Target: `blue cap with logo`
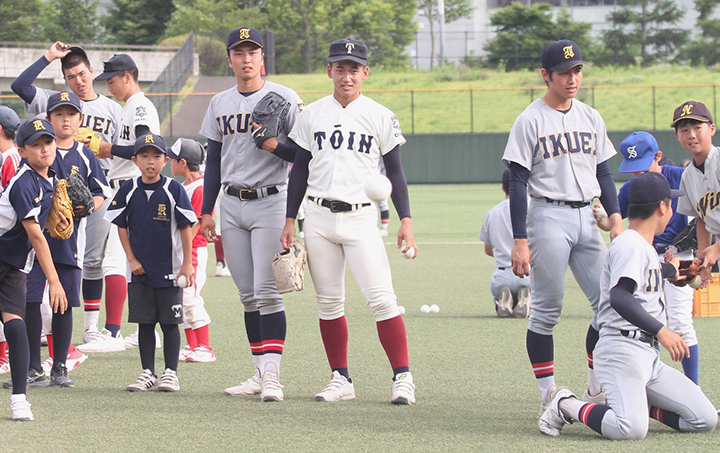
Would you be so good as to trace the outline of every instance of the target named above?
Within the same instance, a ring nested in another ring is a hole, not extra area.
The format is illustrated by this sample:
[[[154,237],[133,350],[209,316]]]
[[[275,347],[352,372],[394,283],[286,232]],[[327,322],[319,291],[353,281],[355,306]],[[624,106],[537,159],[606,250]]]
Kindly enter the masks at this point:
[[[630,181],[629,192],[629,204],[643,204],[661,201],[670,198],[676,198],[684,195],[683,191],[671,189],[667,179],[661,172],[649,171],[636,176]]]
[[[55,140],[55,134],[54,129],[48,121],[44,119],[36,119],[34,120],[29,120],[21,124],[17,131],[16,140],[18,147],[23,147],[29,144],[35,143],[41,136],[46,135],[50,136]]]
[[[204,162],[205,152],[203,146],[196,140],[184,138],[178,138],[173,146],[167,149],[167,153],[170,158],[176,160],[184,159],[189,165],[200,165]]]
[[[115,54],[112,58],[104,63],[103,73],[98,76],[95,80],[101,81],[110,79],[121,71],[126,71],[134,69],[137,69],[137,66],[132,58],[127,54]]]
[[[165,140],[162,136],[150,133],[148,133],[137,138],[134,147],[134,155],[136,155],[143,149],[149,147],[159,151],[164,154],[167,154],[167,148]]]
[[[565,71],[579,65],[588,65],[588,63],[582,60],[581,52],[577,44],[570,40],[557,40],[546,45],[541,56],[541,63],[543,68],[559,72]]]
[[[20,120],[18,115],[13,109],[9,107],[4,105],[0,105],[0,126],[5,130],[11,132],[15,132],[20,124]]]
[[[345,38],[340,40],[335,41],[330,45],[328,62],[331,63],[341,61],[352,61],[367,67],[368,48],[363,42],[349,38]]]
[[[227,51],[242,43],[249,42],[263,48],[263,42],[262,37],[259,31],[252,27],[242,26],[230,32],[227,42]]]
[[[618,171],[621,173],[633,173],[646,171],[651,166],[653,161],[659,150],[658,144],[654,136],[649,133],[640,131],[642,132],[634,132],[627,137],[621,142],[620,149],[624,160],[620,163]]]
[[[46,111],[49,113],[61,106],[66,105],[70,106],[76,109],[78,112],[82,113],[83,109],[83,105],[80,99],[74,92],[70,91],[63,91],[52,94],[48,99]]]

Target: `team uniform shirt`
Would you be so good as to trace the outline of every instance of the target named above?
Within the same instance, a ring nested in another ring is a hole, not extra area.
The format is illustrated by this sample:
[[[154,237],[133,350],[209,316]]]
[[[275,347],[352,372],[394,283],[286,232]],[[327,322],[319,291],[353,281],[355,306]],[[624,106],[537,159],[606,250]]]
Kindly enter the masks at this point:
[[[242,188],[255,188],[273,186],[283,190],[287,185],[289,163],[257,147],[252,136],[252,113],[256,104],[270,91],[277,92],[291,104],[291,113],[286,116],[285,131],[280,131],[278,138],[279,142],[285,142],[287,135],[295,123],[297,114],[303,107],[302,101],[295,91],[266,80],[264,86],[259,90],[247,96],[238,92],[237,85],[214,96],[204,118],[200,134],[209,139],[222,143],[221,153],[220,178],[221,185]]]
[[[682,176],[680,188],[686,195],[679,198],[677,209],[682,214],[698,217],[704,221],[706,229],[714,235],[720,235],[720,189],[720,148],[712,147],[704,164],[704,173],[692,163],[686,169]]]
[[[512,232],[509,202],[510,199],[506,198],[488,212],[485,217],[479,235],[479,240],[492,247],[497,268],[512,268],[511,252],[514,242],[511,232]]]
[[[187,194],[197,218],[201,218],[202,214],[201,212],[204,188],[204,179],[201,177],[189,184],[182,184]],[[194,250],[199,247],[207,247],[208,243],[200,230],[199,229],[193,240],[192,246]]]
[[[185,190],[179,182],[161,175],[160,181],[152,184],[143,184],[140,176],[124,182],[116,194],[107,211],[105,218],[121,228],[127,229],[132,250],[145,269],[145,275],[132,275],[131,283],[144,283],[152,287],[172,287],[176,285],[175,278],[180,269],[183,259],[183,250],[180,229],[195,224],[197,219]]]
[[[605,334],[613,334],[617,335],[619,330],[637,330],[637,327],[626,320],[615,311],[610,304],[609,290],[616,286],[621,278],[629,278],[635,282],[636,287],[633,295],[645,311],[664,325],[666,318],[661,265],[658,254],[653,247],[637,231],[629,229],[624,232],[613,240],[610,246],[604,266],[601,282],[601,297],[598,309],[598,324],[601,336]]]
[[[8,184],[10,180],[17,170],[21,161],[21,157],[16,147],[12,147],[2,153],[2,164],[0,184],[3,190]]]
[[[72,173],[78,173],[86,184],[93,196],[101,196],[105,199],[111,193],[98,159],[90,149],[76,141],[70,149],[57,148],[56,158],[51,167],[55,172],[58,178],[65,178]],[[66,240],[52,238],[47,231],[46,236],[54,262],[82,268],[86,242],[85,229],[87,217],[80,219],[74,218],[74,228],[73,235]]]
[[[670,245],[678,234],[687,226],[688,222],[687,216],[678,212],[678,208],[679,198],[672,198],[671,203],[673,211],[673,215],[663,233],[655,236],[653,244],[659,244]],[[661,166],[661,172],[665,177],[670,185],[671,189],[679,189],[682,176],[685,170],[683,167],[665,166]],[[629,187],[631,179],[622,186],[618,193],[620,212],[623,218],[627,218],[627,214],[629,202]]]
[[[33,219],[43,228],[46,222],[52,202],[54,191],[55,177],[52,168],[48,169],[48,178],[44,178],[32,169],[26,161],[22,160],[19,168],[0,197],[0,260],[5,262],[25,273],[30,273],[35,255],[25,229],[22,224],[22,220]]]
[[[608,137],[605,122],[596,110],[576,99],[572,100],[572,107],[565,113],[552,108],[540,98],[529,105],[513,124],[503,157],[506,166],[514,162],[530,170],[528,185],[530,196],[536,198],[547,198],[560,201],[590,202],[601,193],[596,173],[597,165],[609,159],[617,153]]]
[[[300,115],[295,126],[289,136],[296,144],[310,152],[313,156],[309,163],[308,195],[317,198],[342,201],[352,204],[367,203],[371,201],[364,192],[365,180],[378,173],[382,160],[382,156],[406,142],[402,134],[398,119],[390,110],[362,94],[344,108],[331,94],[307,106]]]
[[[142,92],[138,92],[130,97],[126,102],[125,106],[122,110],[121,121],[116,144],[123,146],[134,146],[136,139],[135,128],[138,126],[147,126],[152,133],[156,134],[160,134],[160,127],[158,114],[154,105]],[[133,178],[140,175],[140,171],[134,163],[130,160],[118,157],[113,157],[113,165],[107,175],[109,180],[121,180]]]

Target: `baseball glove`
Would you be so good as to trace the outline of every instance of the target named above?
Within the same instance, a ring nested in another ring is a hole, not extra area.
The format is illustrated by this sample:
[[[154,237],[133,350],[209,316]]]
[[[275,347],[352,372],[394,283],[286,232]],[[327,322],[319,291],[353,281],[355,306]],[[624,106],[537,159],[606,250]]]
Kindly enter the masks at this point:
[[[688,285],[694,288],[698,288],[703,281],[699,275],[699,266],[702,264],[702,260],[696,259],[691,260],[680,260],[678,267],[679,272],[677,277],[686,277],[681,280],[672,281],[670,282],[676,286],[681,287]],[[673,253],[669,250],[664,254],[665,262],[670,262],[674,257]]]
[[[290,250],[286,250],[276,255],[273,260],[272,265],[273,273],[277,288],[280,294],[295,291],[300,291],[304,289],[304,274],[305,264],[307,260],[307,253],[303,245],[299,242],[295,242]]]
[[[59,179],[56,184],[51,207],[46,223],[46,228],[49,232],[50,236],[56,239],[64,240],[70,238],[74,231],[72,203],[68,195],[66,181],[63,179]],[[60,213],[61,211],[70,225],[63,230],[58,229],[61,222]]]
[[[696,250],[698,246],[697,243],[697,220],[693,218],[693,220],[689,222],[687,226],[677,235],[673,241],[673,244],[676,248],[678,252],[689,250]]]
[[[94,200],[93,195],[88,188],[82,178],[78,173],[72,173],[66,178],[67,189],[67,193],[72,203],[73,215],[78,218],[82,218],[90,215],[94,210]]]
[[[276,137],[284,130],[286,118],[291,105],[286,99],[276,92],[270,91],[257,103],[252,114],[252,121],[261,125],[259,128],[253,131],[253,137],[258,148],[261,148],[264,141],[272,137]]]
[[[90,141],[87,145],[97,157],[99,155],[100,145],[102,141],[102,136],[98,133],[86,127],[83,127],[78,129],[74,135],[74,139],[82,143],[89,137]]]

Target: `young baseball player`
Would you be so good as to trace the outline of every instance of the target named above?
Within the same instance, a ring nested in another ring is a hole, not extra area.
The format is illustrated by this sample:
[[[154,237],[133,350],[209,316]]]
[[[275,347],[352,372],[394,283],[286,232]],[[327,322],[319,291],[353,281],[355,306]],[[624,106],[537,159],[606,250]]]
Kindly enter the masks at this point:
[[[200,231],[199,221],[192,228],[192,263],[195,276],[195,285],[183,289],[183,302],[184,320],[183,327],[188,344],[180,351],[180,361],[203,363],[217,361],[209,340],[209,325],[211,321],[201,294],[202,289],[207,279],[207,262],[208,256],[207,241]],[[203,198],[204,180],[199,171],[205,157],[205,152],[201,144],[191,139],[179,138],[168,151],[168,156],[171,160],[171,171],[173,176],[177,178],[183,178],[183,186],[189,198],[196,215],[200,218]]]
[[[94,71],[86,52],[80,47],[68,45],[58,41],[52,44],[46,53],[19,75],[12,85],[12,89],[25,101],[26,112],[34,115],[45,114],[49,97],[58,92],[37,87],[32,85],[41,72],[52,62],[59,59],[61,63],[62,75],[68,86],[80,99],[83,106],[83,117],[80,127],[88,128],[97,133],[106,141],[113,143],[117,141],[122,112],[120,105],[107,97],[99,94],[94,90],[93,77]],[[105,297],[108,314],[112,313],[111,308],[117,306],[120,298],[124,301],[126,289],[125,277],[124,256],[117,258],[117,252],[108,249],[109,260],[104,263],[107,242],[111,224],[103,219],[108,204],[104,204],[88,218],[85,231],[86,243],[83,267],[82,288],[84,312],[84,342],[96,342],[94,350],[120,350],[109,341],[103,343],[104,349],[98,344],[99,340],[111,337],[101,336],[98,329],[104,277],[106,293]],[[113,167],[113,159],[100,159],[100,164],[105,174]],[[73,361],[81,358],[80,353],[71,352]],[[111,265],[115,257],[115,266]]]
[[[693,289],[687,285],[679,287],[665,281],[663,287],[666,297],[668,321],[669,328],[683,337],[690,350],[690,356],[682,359],[682,364],[685,375],[698,385],[699,379],[699,349],[697,335],[692,321]],[[666,165],[661,165],[663,156],[654,137],[646,132],[634,132],[622,141],[620,148],[623,160],[619,167],[619,172],[637,174],[651,171],[661,173],[668,181],[672,189],[678,189],[685,168]],[[674,255],[682,259],[693,259],[693,251],[689,249],[679,251],[673,244],[677,235],[682,232],[687,225],[687,216],[676,212],[677,199],[672,200],[673,215],[664,232],[654,238],[653,244],[662,262],[666,251],[669,247]],[[618,192],[620,212],[623,218],[627,217],[629,201],[629,181]],[[605,224],[606,218],[595,218],[601,228],[608,228]]]
[[[491,280],[491,290],[495,303],[495,307],[498,317],[504,318],[508,317],[525,318],[529,315],[531,301],[530,284],[530,278],[521,278],[512,273],[511,258],[511,251],[513,242],[510,217],[509,196],[510,170],[505,170],[502,177],[502,190],[505,195],[505,199],[489,211],[484,218],[479,236],[480,241],[485,242],[485,254],[495,258],[496,269]]]
[[[28,382],[48,379],[41,370],[31,370],[28,374],[29,354],[28,338],[24,319],[27,273],[31,270],[34,254],[47,277],[50,303],[54,311],[63,313],[67,306],[67,299],[54,266],[49,248],[42,230],[49,213],[54,191],[55,174],[50,167],[55,159],[56,142],[52,126],[46,120],[32,120],[22,124],[17,131],[17,142],[20,154],[24,159],[0,198],[0,279],[3,289],[0,293],[0,312],[9,349],[12,381],[11,407],[13,420],[29,421],[35,419],[25,394]],[[64,229],[70,225],[68,219],[64,219]]]
[[[136,165],[130,160],[133,155],[136,138],[149,133],[159,134],[160,128],[157,110],[140,89],[138,82],[138,67],[128,54],[116,54],[104,64],[104,71],[95,80],[106,81],[108,90],[117,100],[126,103],[122,109],[117,139],[113,144],[103,142],[100,147],[100,157],[107,158],[113,156],[113,165],[106,176],[114,194],[126,180],[138,177],[140,173]],[[117,227],[112,224],[107,240],[103,265],[103,271],[106,276],[106,320],[104,329],[100,332],[91,325],[86,327],[85,344],[78,347],[82,352],[106,352],[123,350],[127,347],[137,347],[137,335],[132,335],[125,342],[120,332],[123,309],[127,292],[126,275],[127,261],[117,233]],[[101,287],[91,287],[91,297],[99,297]]]
[[[414,240],[407,185],[401,164],[400,148],[405,142],[398,120],[391,111],[361,94],[361,84],[368,76],[367,46],[362,42],[352,39],[341,39],[330,44],[327,73],[334,86],[333,94],[310,105],[301,113],[290,135],[296,149],[296,155],[290,177],[286,221],[281,240],[286,250],[293,245],[295,231],[295,216],[307,189],[308,199],[305,224],[305,242],[311,274],[316,291],[321,334],[332,374],[330,383],[314,397],[318,401],[335,401],[355,399],[355,393],[347,362],[348,331],[344,310],[344,282],[346,259],[375,318],[379,338],[393,369],[392,404],[415,404],[415,386],[410,372],[405,324],[399,311],[386,250],[377,228],[377,212],[364,190],[365,181],[378,171],[382,160],[393,188],[392,199],[400,219],[400,225],[397,235],[397,245],[404,253],[413,247],[416,258],[418,247]]]
[[[15,174],[20,162],[20,157],[14,142],[16,134],[15,132],[20,124],[20,120],[16,112],[9,107],[0,105],[0,151],[2,154],[1,163],[0,186],[0,194],[7,185],[11,177]]]
[[[528,355],[540,390],[543,412],[555,384],[553,331],[560,318],[563,301],[566,269],[568,265],[595,313],[600,294],[599,278],[607,248],[595,224],[590,204],[594,197],[600,197],[612,223],[610,236],[613,240],[623,229],[618,206],[617,193],[608,161],[616,152],[608,137],[605,124],[598,112],[575,98],[582,82],[584,62],[577,44],[568,40],[550,42],[543,50],[541,74],[547,86],[546,93],[528,106],[513,124],[503,159],[511,171],[510,186],[510,208],[514,242],[511,259],[514,273],[521,277],[529,276],[532,268],[532,306],[526,340]],[[594,315],[586,339],[589,369],[588,396],[597,396],[602,399],[601,389],[594,377],[592,365],[592,351],[598,338]],[[531,199],[528,208],[528,193]]]
[[[300,97],[288,88],[262,79],[261,72],[263,65],[263,43],[260,33],[254,28],[243,26],[232,31],[227,40],[228,62],[234,73],[237,85],[213,97],[204,119],[201,134],[208,139],[208,159],[205,175],[205,188],[202,211],[202,232],[209,242],[215,241],[215,223],[211,214],[220,188],[224,191],[220,204],[223,243],[230,272],[239,291],[244,310],[244,321],[255,370],[254,375],[239,385],[225,389],[225,394],[235,396],[260,394],[262,401],[282,401],[284,396],[279,377],[282,354],[286,335],[286,321],[283,297],[278,293],[270,264],[275,254],[281,252],[282,248],[278,240],[282,230],[287,193],[288,161],[294,157],[265,151],[257,147],[252,135],[251,118],[255,105],[271,91],[280,94],[291,106],[283,130],[279,131],[281,142],[291,129],[302,104]]]
[[[132,274],[131,281],[128,286],[129,306],[128,322],[138,323],[138,344],[143,371],[135,382],[126,388],[131,392],[142,392],[156,389],[165,392],[175,392],[180,390],[177,371],[180,348],[180,334],[178,325],[183,323],[183,288],[194,283],[192,260],[192,228],[197,219],[186,193],[181,184],[160,174],[168,160],[165,141],[161,136],[150,133],[138,138],[135,145],[136,153],[132,160],[141,172],[141,176],[124,182],[114,198],[106,214],[106,218],[118,226],[119,236],[126,254]],[[158,322],[163,332],[165,369],[159,383],[155,373],[155,326]]]
[[[677,277],[679,260],[677,256],[671,263],[661,263],[653,244],[655,236],[663,233],[672,216],[671,197],[681,196],[682,192],[670,189],[669,181],[659,172],[649,171],[633,178],[628,189],[628,207],[629,229],[613,241],[608,252],[602,275],[602,291],[597,317],[600,334],[594,353],[595,374],[607,397],[607,404],[597,404],[577,400],[569,388],[563,387],[553,390],[550,403],[539,419],[540,432],[557,437],[565,424],[579,421],[608,439],[644,439],[648,431],[650,417],[681,432],[708,432],[714,429],[718,420],[716,409],[699,387],[675,369],[664,364],[660,358],[659,343],[669,351],[672,360],[677,361],[691,354],[683,338],[665,326],[665,298],[661,279]]]

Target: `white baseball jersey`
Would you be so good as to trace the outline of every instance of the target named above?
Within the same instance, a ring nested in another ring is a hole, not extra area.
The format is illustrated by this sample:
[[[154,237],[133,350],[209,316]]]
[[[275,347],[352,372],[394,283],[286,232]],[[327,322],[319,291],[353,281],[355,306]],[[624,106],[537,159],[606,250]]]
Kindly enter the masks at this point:
[[[144,125],[148,127],[153,134],[160,134],[160,127],[158,113],[153,103],[145,96],[143,92],[138,92],[133,95],[127,100],[123,109],[122,113],[117,142],[118,145],[129,146],[134,146],[136,139],[135,129],[137,126]],[[113,160],[113,165],[107,176],[108,180],[118,179],[130,179],[140,175],[140,171],[132,161],[124,158],[115,157]]]
[[[398,119],[390,110],[362,94],[345,108],[331,95],[312,103],[301,114],[289,137],[303,148],[311,152],[313,156],[309,164],[308,195],[314,197],[342,201],[353,204],[371,202],[364,191],[364,183],[370,176],[378,173],[382,156],[406,141],[402,134]]]
[[[698,217],[704,221],[707,231],[720,236],[720,148],[712,147],[704,164],[704,173],[691,163],[686,169],[682,176],[680,187],[686,196],[678,198],[677,211],[688,216]]]
[[[510,214],[509,199],[506,198],[490,210],[485,217],[479,235],[479,240],[492,247],[496,265],[495,267],[512,268],[511,253],[514,242],[512,234],[512,230]]]
[[[602,336],[604,329],[627,330],[637,330],[637,326],[633,325],[622,317],[611,307],[609,297],[610,289],[617,285],[621,278],[628,278],[636,282],[635,298],[652,317],[665,324],[665,309],[661,263],[654,247],[650,244],[635,230],[630,229],[625,231],[611,243],[604,266],[601,282],[601,295],[598,311],[598,325]]]
[[[266,80],[264,86],[259,90],[247,96],[239,93],[237,85],[213,97],[205,116],[200,134],[209,139],[222,143],[221,156],[221,184],[245,188],[254,188],[270,186],[285,187],[287,183],[289,163],[257,147],[252,136],[252,113],[256,104],[270,91],[277,92],[291,104],[290,112],[287,116],[284,129],[277,138],[283,143],[295,123],[297,115],[304,105],[296,91]]]
[[[565,201],[591,202],[601,191],[596,175],[596,167],[616,154],[616,150],[607,135],[607,130],[603,119],[596,110],[576,99],[572,100],[572,106],[569,111],[563,113],[549,106],[540,98],[529,105],[513,124],[503,157],[505,163],[515,162],[530,170],[528,185],[530,197],[541,198],[546,197],[554,200]]]

